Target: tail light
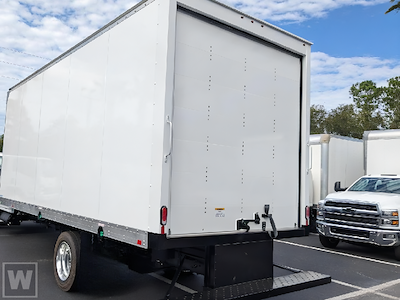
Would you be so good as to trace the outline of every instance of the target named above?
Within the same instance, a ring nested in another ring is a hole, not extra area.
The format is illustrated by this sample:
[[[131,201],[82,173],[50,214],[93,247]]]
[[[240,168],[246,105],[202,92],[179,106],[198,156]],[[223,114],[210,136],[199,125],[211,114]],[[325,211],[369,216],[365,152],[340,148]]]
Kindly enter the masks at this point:
[[[306,206],[305,211],[306,222],[306,226],[310,225],[309,224],[310,214],[310,207],[308,206]]]
[[[167,224],[167,215],[168,211],[166,206],[162,206],[160,210],[160,224],[164,226]]]

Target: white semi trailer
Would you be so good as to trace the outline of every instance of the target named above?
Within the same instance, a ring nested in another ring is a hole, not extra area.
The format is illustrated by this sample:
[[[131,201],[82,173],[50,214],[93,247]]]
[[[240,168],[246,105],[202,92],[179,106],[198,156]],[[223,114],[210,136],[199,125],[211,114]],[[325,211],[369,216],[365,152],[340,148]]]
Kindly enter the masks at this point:
[[[176,277],[183,268],[205,275],[204,286],[213,289],[253,280],[264,280],[263,297],[273,289],[272,241],[268,231],[299,231],[305,223],[304,207],[308,204],[306,173],[308,164],[307,148],[309,115],[310,42],[212,0],[144,0],[12,88],[8,96],[4,148],[4,162],[1,177],[1,218],[10,224],[33,218],[55,225],[62,230],[54,250],[54,272],[58,286],[66,292],[74,287],[80,251],[80,233],[91,233],[100,248],[113,244],[130,268],[140,272],[149,272],[171,266],[178,269]],[[313,275],[311,282],[325,283],[331,279]],[[304,273],[298,282],[304,281]]]
[[[310,224],[312,232],[316,230],[315,224],[316,220],[318,202],[334,191],[335,182],[340,181],[343,185],[347,187],[364,174],[363,145],[363,140],[335,135],[329,134],[316,134],[310,136],[309,142],[310,148],[310,174],[311,178],[310,185],[310,202],[311,206],[310,217]]]
[[[334,189],[339,192],[330,194],[319,203],[317,226],[322,244],[327,247],[336,247],[340,241],[358,242],[393,248],[395,256],[400,261],[400,227],[399,222],[400,200],[400,164],[398,158],[398,154],[400,150],[400,130],[381,130],[364,132],[364,151],[365,175],[360,178],[347,188],[341,188],[341,183],[337,182]]]

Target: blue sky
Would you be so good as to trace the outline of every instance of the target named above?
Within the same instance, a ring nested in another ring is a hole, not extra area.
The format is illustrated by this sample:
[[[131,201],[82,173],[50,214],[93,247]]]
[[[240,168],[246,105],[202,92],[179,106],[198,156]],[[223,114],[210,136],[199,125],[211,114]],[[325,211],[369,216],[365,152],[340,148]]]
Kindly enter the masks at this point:
[[[322,104],[329,110],[341,104],[352,103],[348,93],[351,85],[364,80],[372,80],[379,85],[385,85],[388,79],[400,75],[400,13],[392,12],[386,15],[384,13],[392,4],[387,0],[221,0],[221,2],[237,8],[249,14],[266,21],[313,42],[311,60],[311,104]],[[7,90],[24,78],[77,43],[137,3],[139,0],[19,0],[0,0],[0,133],[3,133]]]
[[[281,25],[281,27],[295,34],[303,37],[314,43],[311,51],[328,53],[332,56],[337,57],[343,57],[366,56],[396,59],[400,60],[400,34],[399,30],[400,20],[400,14],[393,12],[385,15],[384,13],[390,5],[388,0],[387,3],[371,6],[349,6],[340,8],[332,11],[324,18],[315,18],[299,23],[285,25]]]

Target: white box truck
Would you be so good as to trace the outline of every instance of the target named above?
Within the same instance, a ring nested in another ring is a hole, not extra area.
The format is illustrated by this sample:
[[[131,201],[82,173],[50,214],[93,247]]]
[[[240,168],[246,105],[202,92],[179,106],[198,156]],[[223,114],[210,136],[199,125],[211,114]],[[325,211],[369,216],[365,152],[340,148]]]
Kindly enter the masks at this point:
[[[358,242],[394,248],[395,256],[400,261],[400,231],[399,222],[400,200],[400,164],[398,160],[398,154],[400,150],[400,130],[391,130],[368,131],[364,133],[364,149],[365,175],[347,188],[340,188],[341,182],[334,183],[337,193],[330,194],[323,200],[319,202],[317,226],[322,244],[327,247],[336,247],[340,241]]]
[[[310,174],[311,178],[310,183],[310,230],[316,232],[316,224],[317,206],[320,200],[325,199],[326,196],[334,191],[334,183],[340,181],[344,186],[348,186],[364,174],[363,145],[363,141],[358,139],[329,134],[316,134],[310,136],[309,142],[310,148]]]
[[[115,242],[130,268],[140,272],[149,272],[170,266],[178,268],[176,277],[183,268],[205,275],[204,287],[217,288],[252,280],[265,279],[267,288],[272,289],[272,240],[268,233],[272,213],[279,232],[298,230],[305,223],[304,208],[308,203],[306,175],[308,163],[307,147],[309,115],[310,42],[212,0],[148,0],[141,2],[9,90],[8,97],[4,149],[4,162],[1,177],[1,200],[2,219],[15,223],[33,217],[58,226],[62,231],[54,250],[54,273],[59,287],[67,292],[74,287],[81,233],[91,233],[101,248]]]

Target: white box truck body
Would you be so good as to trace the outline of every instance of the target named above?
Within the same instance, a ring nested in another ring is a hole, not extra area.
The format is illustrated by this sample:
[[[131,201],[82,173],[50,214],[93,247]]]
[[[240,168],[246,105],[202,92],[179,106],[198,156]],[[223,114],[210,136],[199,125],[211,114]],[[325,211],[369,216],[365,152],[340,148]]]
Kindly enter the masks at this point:
[[[334,192],[334,183],[340,180],[344,186],[348,186],[364,174],[363,145],[363,140],[352,138],[328,134],[316,134],[310,136],[310,168],[312,187],[310,194],[310,200],[311,204],[316,206],[320,200],[324,199],[328,194]]]
[[[365,175],[392,174],[400,174],[400,164],[396,159],[398,155],[400,147],[400,129],[393,129],[395,130],[369,131],[364,133],[364,153]]]
[[[266,204],[270,204],[279,229],[298,227],[298,208],[306,202],[303,188],[306,145],[300,141],[306,137],[308,95],[309,43],[262,23],[255,24],[239,13],[210,1],[183,1],[179,10],[175,1],[148,1],[111,24],[84,42],[69,51],[10,90],[8,101],[1,192],[4,198],[61,212],[120,225],[145,232],[162,233],[158,215],[162,206],[168,207],[167,235],[202,234],[235,231],[236,219],[250,218]]]
[[[400,260],[400,231],[399,222],[400,200],[400,164],[398,160],[398,154],[400,150],[400,130],[381,130],[364,132],[364,145],[365,176],[360,178],[348,188],[342,191],[340,184],[336,184],[337,193],[330,194],[319,203],[317,226],[322,244],[328,247],[335,247],[339,241],[347,241],[367,243],[381,246],[394,247],[396,259]]]
[[[278,28],[214,1],[206,0],[148,0],[140,3],[12,88],[8,95],[4,148],[4,162],[1,177],[1,207],[6,217],[13,210],[59,224],[146,249],[161,247],[157,240],[170,247],[182,239],[190,246],[189,237],[212,237],[229,235],[232,242],[237,234],[246,231],[257,233],[265,232],[269,213],[273,214],[278,231],[299,229],[305,223],[304,208],[308,203],[307,185],[309,108],[310,43]]]

